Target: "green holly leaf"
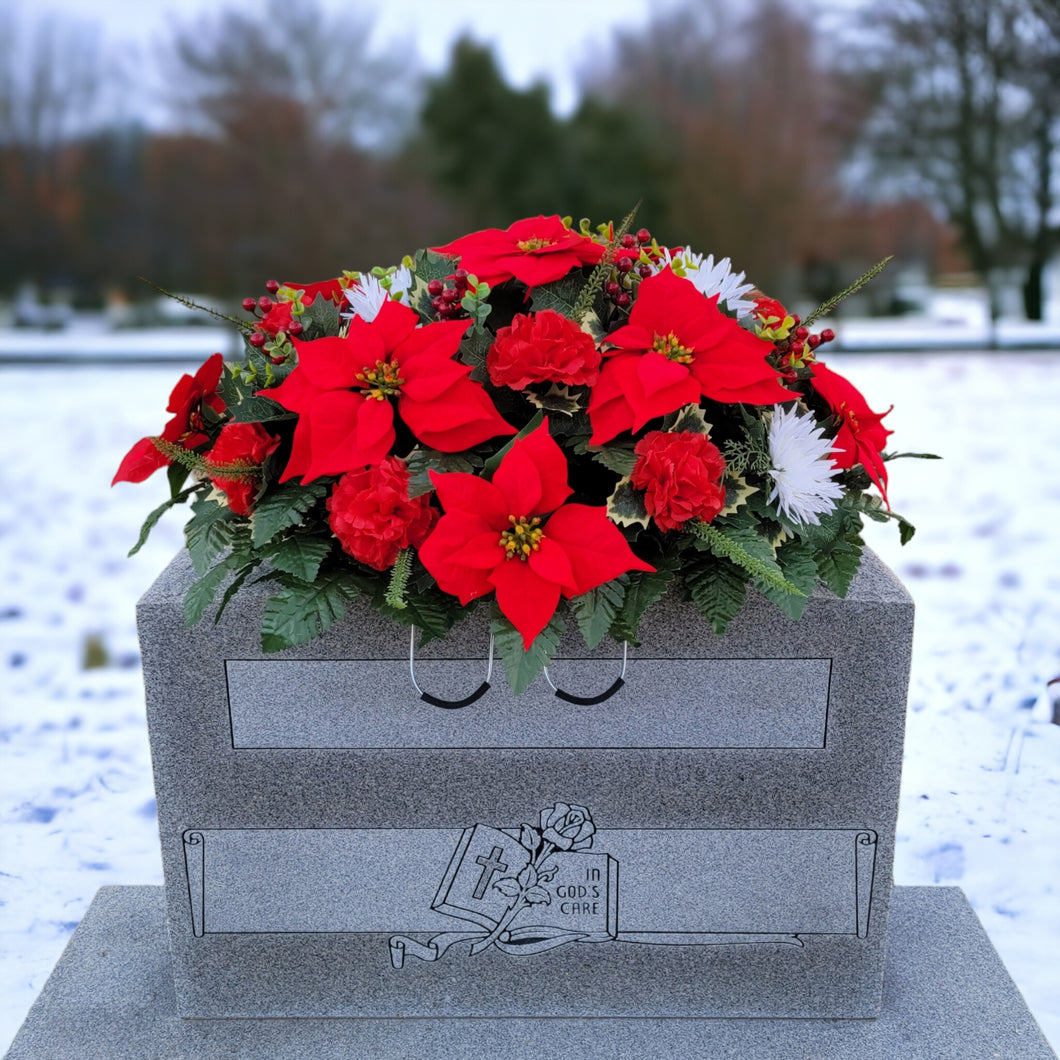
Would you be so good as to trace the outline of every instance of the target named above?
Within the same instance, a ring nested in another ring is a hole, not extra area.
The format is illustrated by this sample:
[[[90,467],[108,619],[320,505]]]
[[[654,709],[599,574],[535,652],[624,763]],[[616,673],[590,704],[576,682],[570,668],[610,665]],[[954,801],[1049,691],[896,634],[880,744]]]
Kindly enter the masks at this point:
[[[673,433],[682,432],[708,435],[713,425],[706,421],[704,410],[698,405],[688,405],[664,417],[662,430]]]
[[[568,602],[587,645],[590,650],[595,649],[607,634],[623,604],[629,579],[627,575],[622,575],[583,594],[569,598]]]
[[[306,514],[327,495],[328,485],[318,480],[306,485],[299,483],[287,483],[267,492],[258,502],[251,516],[253,546],[257,549],[267,544],[280,532],[302,523]]]
[[[336,572],[311,585],[293,579],[285,580],[285,588],[267,601],[262,622],[261,641],[263,652],[272,653],[309,642],[326,632],[333,624],[345,617],[347,603],[358,595],[358,589],[343,572]]]
[[[524,692],[550,662],[567,625],[558,613],[554,614],[547,626],[537,635],[528,650],[524,650],[522,634],[494,607],[494,615],[490,626],[494,639],[494,651],[503,664],[514,694],[518,695]]]
[[[606,509],[608,518],[618,526],[635,526],[648,527],[650,518],[644,503],[644,493],[632,486],[630,478],[626,477],[617,484],[614,491],[608,499]]]
[[[338,335],[341,324],[340,309],[332,299],[318,293],[312,304],[304,309],[301,316],[297,318],[303,325],[302,339],[308,339]]]

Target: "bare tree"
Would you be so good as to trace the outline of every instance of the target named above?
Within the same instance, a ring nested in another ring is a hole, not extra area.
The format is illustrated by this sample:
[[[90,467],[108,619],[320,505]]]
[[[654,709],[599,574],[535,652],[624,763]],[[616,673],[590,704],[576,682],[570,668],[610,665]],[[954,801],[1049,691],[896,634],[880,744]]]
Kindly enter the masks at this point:
[[[876,196],[903,194],[933,200],[959,229],[971,265],[991,282],[1001,269],[1026,269],[1026,306],[1031,316],[1041,316],[1041,272],[1056,243],[1056,165],[1060,144],[1060,34],[1056,0],[895,0],[873,8],[868,24],[871,36],[861,36],[864,46],[850,53],[850,82],[867,102],[868,117],[859,144],[859,165],[875,183]],[[994,282],[994,313],[1000,309]]]

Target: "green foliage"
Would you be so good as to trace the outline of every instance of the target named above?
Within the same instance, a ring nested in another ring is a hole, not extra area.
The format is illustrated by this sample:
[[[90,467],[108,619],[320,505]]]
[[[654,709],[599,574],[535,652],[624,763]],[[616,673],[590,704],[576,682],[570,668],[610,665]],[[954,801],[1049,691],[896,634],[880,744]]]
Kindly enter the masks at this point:
[[[701,522],[691,522],[689,528],[715,556],[731,561],[748,573],[762,590],[801,596],[806,595],[783,576],[775,558],[770,544],[753,529],[734,528],[730,526],[722,527]]]
[[[688,405],[664,417],[662,429],[668,432],[687,432],[708,435],[712,425],[708,423],[703,408],[698,405]]]
[[[688,554],[682,566],[682,579],[691,598],[718,636],[724,635],[728,625],[744,604],[746,593],[746,575],[741,568],[708,552]]]
[[[848,297],[860,290],[882,271],[893,258],[893,254],[882,260],[865,272],[849,286],[842,291],[828,299],[814,310],[809,316],[802,321],[803,326],[809,327],[817,320],[829,313]]]
[[[200,621],[208,607],[212,603],[217,591],[228,577],[233,569],[243,562],[243,557],[228,556],[213,566],[186,590],[183,603],[185,623],[190,627]]]
[[[600,448],[588,446],[586,451],[590,453],[594,460],[623,478],[627,480],[632,473],[637,458],[632,445],[610,444]]]
[[[280,486],[267,493],[258,503],[252,515],[252,539],[255,549],[267,544],[280,532],[302,524],[307,513],[327,495],[328,485],[318,480],[309,484],[289,483]]]
[[[628,575],[622,575],[595,588],[586,593],[569,598],[568,604],[574,615],[585,642],[590,650],[595,649],[608,633],[624,602],[629,581]]]
[[[151,531],[165,513],[167,511],[176,505],[185,502],[191,495],[197,491],[205,489],[202,485],[196,483],[171,497],[156,508],[148,515],[143,524],[137,541],[128,554],[129,558],[137,553],[147,541]]]
[[[284,588],[267,602],[263,617],[261,637],[262,650],[268,654],[306,643],[321,635],[345,616],[347,604],[358,595],[358,588],[345,572],[337,571],[325,575],[315,584],[307,584],[295,578],[282,578]]]
[[[274,568],[306,582],[313,582],[317,577],[323,562],[331,552],[332,542],[328,539],[298,536],[286,538],[273,544],[265,550],[264,556]]]
[[[467,608],[462,608],[456,598],[435,590],[414,587],[404,598],[405,607],[398,608],[387,602],[386,593],[378,592],[372,598],[371,604],[380,614],[405,626],[416,626],[420,631],[419,646],[445,637],[451,628],[474,606],[474,602]]]
[[[233,366],[226,364],[219,383],[219,392],[234,422],[240,423],[259,422],[266,423],[279,420],[292,419],[293,415],[277,403],[265,397],[256,396],[256,391],[261,389],[262,383],[258,372],[235,372]]]
[[[304,328],[300,339],[309,340],[338,334],[341,324],[340,309],[333,300],[322,294],[317,294],[312,304],[305,308],[298,318]]]
[[[405,596],[411,571],[411,557],[408,549],[403,549],[399,554],[391,572],[391,576],[385,594],[385,602],[387,606],[396,610],[405,610],[407,606]]]
[[[535,638],[528,650],[524,650],[522,634],[494,607],[490,628],[494,638],[494,650],[503,663],[512,690],[517,695],[523,693],[550,662],[566,629],[566,624],[558,612]]]
[[[511,449],[515,442],[527,436],[539,427],[545,420],[544,411],[538,411],[532,419],[513,437],[500,449],[486,460],[483,467],[489,478],[497,470],[503,459]]]
[[[608,499],[606,507],[608,518],[618,526],[635,526],[648,527],[650,518],[644,502],[644,493],[632,486],[630,478],[626,477],[619,482]]]
[[[201,576],[206,574],[215,558],[232,543],[236,527],[234,514],[228,506],[208,496],[202,496],[191,505],[194,514],[185,527],[186,544],[195,570]]]
[[[610,631],[612,637],[619,642],[625,641],[634,646],[638,646],[636,635],[641,618],[647,609],[664,595],[680,565],[680,560],[677,555],[658,557],[652,560],[657,569],[653,572],[637,571],[629,573],[625,597]]]
[[[405,460],[410,475],[408,489],[409,497],[414,498],[430,492],[434,489],[429,472],[433,470],[439,473],[451,473],[455,472],[472,473],[482,462],[466,455],[444,453],[424,447],[416,447]]]

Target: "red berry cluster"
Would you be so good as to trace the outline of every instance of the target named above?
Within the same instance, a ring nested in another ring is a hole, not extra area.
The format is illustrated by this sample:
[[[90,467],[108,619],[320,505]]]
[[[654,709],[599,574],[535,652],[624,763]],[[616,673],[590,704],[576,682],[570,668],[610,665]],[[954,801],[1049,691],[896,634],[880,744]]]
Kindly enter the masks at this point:
[[[788,337],[775,343],[779,366],[784,369],[793,370],[813,362],[815,358],[815,352],[818,347],[835,339],[835,331],[830,328],[825,328],[819,333],[811,333],[808,327],[801,324],[801,319],[797,314],[793,314],[794,327]]]
[[[469,287],[468,272],[464,269],[457,269],[454,273],[448,276],[445,281],[436,278],[428,282],[427,289],[437,316],[442,320],[449,320],[466,314],[462,307],[462,300]]]
[[[645,228],[641,228],[636,234],[626,233],[621,237],[609,279],[605,283],[604,290],[614,305],[621,309],[628,309],[632,302],[634,289],[639,280],[651,276],[654,270],[651,265],[642,260],[642,254],[652,243],[652,234]]]
[[[248,297],[242,300],[242,309],[260,319],[260,327],[249,335],[247,341],[256,349],[266,349],[273,363],[278,364],[286,361],[286,355],[279,346],[287,344],[270,342],[269,339],[282,332],[288,337],[301,335],[304,326],[296,319],[284,319],[282,327],[277,326],[276,322],[269,320],[270,315],[279,307],[286,303],[273,301],[269,295],[275,295],[281,286],[277,280],[268,280],[264,286],[269,293],[258,298]]]

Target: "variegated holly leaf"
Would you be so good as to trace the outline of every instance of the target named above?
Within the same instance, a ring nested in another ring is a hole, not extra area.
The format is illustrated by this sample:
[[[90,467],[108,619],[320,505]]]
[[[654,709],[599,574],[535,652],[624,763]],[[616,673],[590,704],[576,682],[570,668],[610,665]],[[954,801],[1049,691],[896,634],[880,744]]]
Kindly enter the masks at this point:
[[[582,394],[560,384],[553,383],[546,392],[540,393],[528,389],[523,392],[528,401],[536,407],[547,412],[553,412],[571,416],[580,411],[582,407],[581,401]]]
[[[618,526],[633,526],[637,525],[648,528],[650,518],[644,503],[644,493],[634,488],[628,475],[619,482],[607,502],[607,516]]]
[[[758,487],[752,485],[742,476],[730,474],[725,475],[723,482],[725,489],[725,506],[719,514],[721,516],[730,515],[747,502],[748,498],[759,491]]]

